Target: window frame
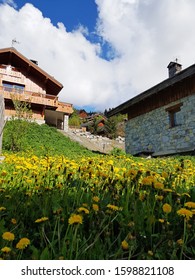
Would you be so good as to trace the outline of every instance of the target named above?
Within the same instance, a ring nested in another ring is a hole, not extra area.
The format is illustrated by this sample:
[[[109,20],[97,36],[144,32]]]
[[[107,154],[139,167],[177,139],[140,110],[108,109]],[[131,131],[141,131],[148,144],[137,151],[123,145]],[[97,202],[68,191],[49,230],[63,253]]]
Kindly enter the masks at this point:
[[[180,125],[180,124],[177,123],[177,113],[181,111],[181,106],[183,106],[183,103],[181,102],[179,103],[174,105],[167,108],[166,109],[167,113],[168,111],[169,121],[169,128],[173,128]]]

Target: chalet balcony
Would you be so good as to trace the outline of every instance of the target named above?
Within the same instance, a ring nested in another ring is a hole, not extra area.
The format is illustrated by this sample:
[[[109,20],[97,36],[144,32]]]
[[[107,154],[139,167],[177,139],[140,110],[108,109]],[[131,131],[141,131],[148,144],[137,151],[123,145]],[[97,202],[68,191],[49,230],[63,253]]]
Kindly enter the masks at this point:
[[[11,88],[3,86],[0,86],[0,94],[2,94],[5,99],[25,101],[31,103],[43,105],[49,108],[52,108],[57,111],[66,113],[71,114],[73,111],[72,104],[61,102],[58,101],[58,97],[56,96],[27,91],[16,89]]]

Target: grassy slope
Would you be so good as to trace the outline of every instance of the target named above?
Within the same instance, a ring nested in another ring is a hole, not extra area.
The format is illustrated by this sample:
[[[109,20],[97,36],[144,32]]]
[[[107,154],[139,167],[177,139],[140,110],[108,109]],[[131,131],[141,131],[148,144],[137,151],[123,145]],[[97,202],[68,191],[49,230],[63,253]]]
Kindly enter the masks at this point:
[[[25,129],[25,133],[20,133],[20,127],[21,123],[16,121],[8,121],[5,126],[3,134],[3,153],[10,151],[11,144],[12,140],[13,130],[17,132],[18,131],[19,136],[22,144],[21,146],[22,151],[27,152],[25,151],[30,151],[37,155],[66,155],[72,157],[80,155],[87,155],[91,156],[93,153],[77,143],[72,141],[59,132],[58,132],[56,128],[43,124],[44,125],[39,125],[36,123],[28,123]]]

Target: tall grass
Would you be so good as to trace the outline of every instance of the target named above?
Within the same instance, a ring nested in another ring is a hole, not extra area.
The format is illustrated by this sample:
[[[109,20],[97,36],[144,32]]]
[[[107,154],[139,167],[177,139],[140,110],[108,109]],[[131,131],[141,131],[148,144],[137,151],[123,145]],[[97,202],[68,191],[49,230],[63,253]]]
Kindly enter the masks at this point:
[[[114,259],[158,259],[194,259],[195,252],[194,248],[195,228],[195,161],[193,157],[154,159],[147,159],[135,158],[129,155],[114,156],[93,154],[79,147],[75,149],[75,144],[68,140],[68,151],[61,137],[56,130],[45,126],[38,127],[33,123],[34,132],[40,129],[42,135],[47,141],[35,136],[26,135],[24,139],[29,139],[28,146],[22,153],[8,153],[4,151],[5,159],[0,166],[0,258],[5,259]],[[48,147],[49,152],[42,149],[43,142],[50,145],[50,138],[59,140],[59,148],[57,143],[52,144],[53,150]],[[65,153],[60,152],[63,146]],[[4,139],[4,149],[7,142]]]

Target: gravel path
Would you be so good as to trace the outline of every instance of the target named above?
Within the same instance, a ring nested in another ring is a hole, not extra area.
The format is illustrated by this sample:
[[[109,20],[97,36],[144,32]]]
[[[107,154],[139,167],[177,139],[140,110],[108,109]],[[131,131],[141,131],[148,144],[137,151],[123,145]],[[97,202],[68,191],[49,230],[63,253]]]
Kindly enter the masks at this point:
[[[88,132],[82,132],[81,130],[69,129],[67,132],[60,130],[59,131],[72,140],[77,142],[85,147],[90,150],[94,151],[98,151],[104,153],[108,153],[115,147],[125,150],[124,138],[120,137],[115,140],[112,140],[106,137],[98,136],[92,134]]]

